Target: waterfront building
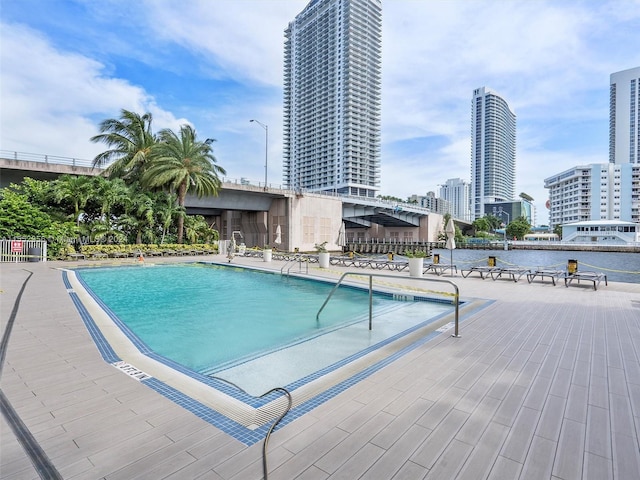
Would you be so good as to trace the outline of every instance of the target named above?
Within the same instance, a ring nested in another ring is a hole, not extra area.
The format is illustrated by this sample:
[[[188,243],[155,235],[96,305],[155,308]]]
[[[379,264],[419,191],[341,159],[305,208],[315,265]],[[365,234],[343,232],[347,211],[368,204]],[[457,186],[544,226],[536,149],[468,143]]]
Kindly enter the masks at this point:
[[[452,214],[452,203],[442,198],[436,197],[434,192],[429,191],[425,196],[413,195],[408,198],[408,202],[416,204],[433,212],[441,215]]]
[[[588,221],[578,222],[562,225],[562,243],[588,243],[611,244],[623,244],[636,243],[640,242],[640,224],[622,221],[603,220],[599,221],[593,220]]]
[[[473,219],[483,217],[486,203],[494,203],[514,200],[515,194],[516,134],[516,116],[507,103],[501,96],[486,87],[474,89],[472,103],[471,126],[471,195]]]
[[[484,206],[484,210],[483,215],[492,215],[501,219],[505,225],[520,217],[525,217],[533,226],[535,218],[533,205],[530,201],[523,199],[507,202],[500,202],[486,203]]]
[[[471,221],[470,198],[471,187],[469,182],[459,178],[454,178],[452,179],[448,179],[444,184],[440,186],[440,198],[447,201],[451,204],[451,212],[454,218],[467,221]]]
[[[611,74],[610,79],[610,108],[609,163],[622,164],[628,163],[635,164],[640,164],[640,66]]]
[[[380,188],[381,73],[381,0],[311,0],[285,31],[284,81],[283,181],[286,187],[297,190],[326,191],[349,195],[375,197]]]
[[[561,173],[545,179],[545,188],[549,188],[549,220],[551,229],[558,225],[577,222],[612,220],[626,221],[636,223],[640,223],[640,164],[625,163],[621,164],[603,163],[605,164],[592,164],[574,167]]]

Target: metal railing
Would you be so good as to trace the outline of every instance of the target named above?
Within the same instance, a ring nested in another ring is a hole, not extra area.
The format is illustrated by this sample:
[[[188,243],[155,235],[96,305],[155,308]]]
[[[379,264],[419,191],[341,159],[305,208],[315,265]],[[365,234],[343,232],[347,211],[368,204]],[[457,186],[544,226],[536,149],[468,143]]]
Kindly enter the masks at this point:
[[[82,159],[67,157],[48,155],[28,153],[4,150],[0,150],[0,157],[9,160],[26,161],[49,164],[79,166],[93,168],[93,160]]]
[[[285,268],[287,268],[286,275],[289,275],[291,270],[295,266],[296,262],[299,266],[299,272],[302,273],[302,264],[304,260],[306,267],[306,274],[310,273],[309,272],[309,258],[305,256],[301,255],[296,255],[294,258],[287,260],[281,269],[280,273],[283,274],[285,273]]]
[[[373,291],[373,277],[380,278],[392,278],[398,280],[398,276],[382,274],[355,272],[345,272],[340,278],[328,295],[326,300],[320,308],[317,314],[316,319],[318,322],[320,314],[344,279],[349,275],[364,275],[369,277],[369,330],[372,330]],[[460,338],[459,331],[459,290],[457,285],[451,281],[442,279],[439,279],[412,277],[412,279],[432,282],[447,283],[453,286],[455,290],[454,298],[455,316],[455,331],[452,337]]]

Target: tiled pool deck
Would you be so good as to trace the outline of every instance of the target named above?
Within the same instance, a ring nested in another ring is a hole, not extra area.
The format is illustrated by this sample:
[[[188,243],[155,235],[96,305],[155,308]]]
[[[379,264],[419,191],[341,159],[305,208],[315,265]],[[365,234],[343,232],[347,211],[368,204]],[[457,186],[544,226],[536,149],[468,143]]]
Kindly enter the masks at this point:
[[[455,277],[463,298],[487,298],[495,302],[463,319],[458,340],[447,332],[424,343],[273,433],[268,447],[269,479],[496,479],[640,479],[640,284],[609,283],[595,291],[589,285],[568,287],[537,282]],[[1,389],[63,478],[94,479],[168,478],[173,479],[262,479],[262,442],[249,447],[140,382],[120,372],[102,359],[56,268],[75,265],[67,262],[0,265],[0,309],[3,332],[23,283],[31,271],[14,324],[1,377]],[[1,422],[0,477],[4,479],[36,479],[40,477],[3,417]],[[335,266],[324,272],[312,267],[311,273],[335,278],[348,269]],[[234,262],[265,267],[260,259],[235,258]],[[405,271],[395,275],[411,284]],[[283,263],[274,261],[270,266],[279,271]]]

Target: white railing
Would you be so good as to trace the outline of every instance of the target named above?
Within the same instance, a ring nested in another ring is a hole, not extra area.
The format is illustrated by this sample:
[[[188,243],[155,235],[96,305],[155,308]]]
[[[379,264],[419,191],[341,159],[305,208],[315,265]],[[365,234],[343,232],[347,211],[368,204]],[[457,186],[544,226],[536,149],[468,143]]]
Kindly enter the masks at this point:
[[[47,242],[43,240],[17,239],[0,239],[0,262],[39,262],[41,261],[46,262],[47,256]]]

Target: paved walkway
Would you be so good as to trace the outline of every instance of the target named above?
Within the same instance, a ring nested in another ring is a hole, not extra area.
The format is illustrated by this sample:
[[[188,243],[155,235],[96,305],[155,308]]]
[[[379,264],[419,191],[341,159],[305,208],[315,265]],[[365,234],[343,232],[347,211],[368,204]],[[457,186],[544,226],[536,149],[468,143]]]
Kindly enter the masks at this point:
[[[519,479],[640,479],[640,284],[609,283],[595,291],[589,286],[553,286],[549,283],[454,277],[462,296],[496,300],[489,306],[464,318],[459,339],[442,334],[272,434],[268,447],[269,479]],[[262,479],[262,443],[246,446],[103,361],[67,293],[57,268],[71,263],[2,264],[0,268],[0,310],[3,332],[22,284],[32,270],[13,326],[1,378],[2,391],[64,479]],[[1,421],[0,477],[4,479],[35,479],[40,478],[3,417]],[[337,266],[321,272],[315,266],[311,272],[334,277],[346,270]],[[257,259],[235,259],[233,263],[264,264]],[[279,271],[281,262],[271,264]]]

